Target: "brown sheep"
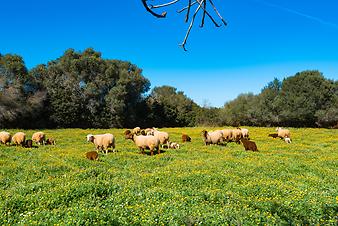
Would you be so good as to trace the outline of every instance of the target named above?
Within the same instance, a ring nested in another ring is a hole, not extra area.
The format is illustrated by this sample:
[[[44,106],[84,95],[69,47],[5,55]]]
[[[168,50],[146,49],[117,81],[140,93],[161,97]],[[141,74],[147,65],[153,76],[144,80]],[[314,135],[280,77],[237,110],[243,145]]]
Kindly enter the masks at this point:
[[[244,138],[241,138],[240,140],[242,143],[245,149],[245,150],[258,151],[256,143],[252,141],[250,141]]]
[[[182,134],[182,140],[183,144],[185,142],[191,142],[191,137],[186,134]]]
[[[270,137],[277,138],[278,136],[278,134],[276,133],[271,134],[267,135]]]
[[[87,152],[85,155],[87,159],[92,160],[99,160],[99,156],[97,152],[95,151],[89,151],[91,152]]]
[[[33,146],[33,141],[30,139],[29,139],[25,141],[25,143],[24,147],[27,148],[32,148]]]
[[[47,145],[55,145],[56,143],[55,139],[51,138],[48,138],[45,143]]]

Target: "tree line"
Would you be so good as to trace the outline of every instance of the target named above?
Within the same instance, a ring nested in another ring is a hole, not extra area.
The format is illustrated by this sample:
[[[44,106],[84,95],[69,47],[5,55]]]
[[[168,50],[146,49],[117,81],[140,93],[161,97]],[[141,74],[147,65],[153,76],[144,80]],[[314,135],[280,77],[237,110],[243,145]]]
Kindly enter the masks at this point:
[[[251,94],[241,94],[234,100],[227,102],[222,108],[202,107],[198,105],[182,92],[173,87],[167,86],[156,87],[150,90],[150,82],[143,74],[142,69],[127,61],[103,59],[100,53],[89,47],[81,53],[71,49],[66,50],[62,56],[55,60],[37,66],[28,70],[21,56],[10,54],[0,55],[0,128],[131,128],[136,126],[147,127],[151,126],[160,127],[176,127],[206,125],[215,126],[238,126],[242,125],[263,126],[327,127],[336,126],[338,121],[338,81],[328,80],[318,71],[304,71],[280,81],[276,78],[271,82],[257,95]]]

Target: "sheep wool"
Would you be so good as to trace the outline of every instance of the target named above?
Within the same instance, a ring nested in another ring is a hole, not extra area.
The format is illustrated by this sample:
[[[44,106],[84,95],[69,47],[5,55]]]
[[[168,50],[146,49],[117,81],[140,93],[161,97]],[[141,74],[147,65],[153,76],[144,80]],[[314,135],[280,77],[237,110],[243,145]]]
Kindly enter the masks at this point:
[[[17,133],[13,135],[12,139],[12,143],[16,145],[24,145],[25,143],[26,138],[26,134],[22,132],[17,132]]]
[[[6,132],[7,131],[3,131],[1,132],[0,133],[0,143],[6,144],[11,142],[11,137],[10,133]]]
[[[39,145],[42,144],[44,144],[45,140],[45,134],[42,132],[37,132],[33,134],[32,137],[32,141],[33,141]]]
[[[92,142],[97,150],[101,149],[106,154],[108,154],[108,148],[112,147],[114,153],[115,151],[115,139],[113,135],[114,134],[107,133],[105,134],[100,134],[96,135],[88,134],[87,136],[87,140],[88,142]]]

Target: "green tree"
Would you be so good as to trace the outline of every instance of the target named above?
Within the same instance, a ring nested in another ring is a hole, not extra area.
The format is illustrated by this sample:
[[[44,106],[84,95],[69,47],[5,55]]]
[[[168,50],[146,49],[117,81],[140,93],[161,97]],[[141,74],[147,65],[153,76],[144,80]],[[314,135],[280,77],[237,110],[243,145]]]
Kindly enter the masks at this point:
[[[316,121],[316,117],[315,115],[318,110],[323,109],[334,99],[334,88],[331,82],[325,78],[319,71],[304,71],[284,80],[282,86],[278,104],[280,107],[280,116],[282,124],[290,126],[314,126]]]
[[[22,58],[17,55],[6,54],[6,55],[0,57],[0,127],[15,127],[26,128],[39,127],[41,122],[36,120],[39,116],[43,108],[44,102],[46,97],[45,93],[38,84],[37,80],[28,71]]]
[[[182,92],[173,87],[169,86],[163,86],[159,87],[155,87],[152,91],[149,98],[148,102],[152,110],[151,121],[158,123],[160,123],[155,126],[191,126],[195,125],[195,122],[197,105]]]
[[[90,48],[82,52],[77,52],[72,49],[67,50],[64,55],[56,60],[49,62],[45,69],[42,68],[38,71],[42,72],[43,82],[48,94],[48,111],[49,117],[53,124],[62,127],[103,127],[101,128],[132,126],[139,120],[137,115],[139,103],[143,101],[143,94],[149,90],[150,83],[142,74],[142,70],[136,66],[128,62],[102,59],[101,54]]]
[[[235,126],[248,125],[255,125],[257,121],[256,111],[257,101],[257,96],[251,93],[247,93],[249,94],[240,94],[235,100],[227,102],[224,106],[224,107],[221,111],[221,116],[223,120],[223,124]]]

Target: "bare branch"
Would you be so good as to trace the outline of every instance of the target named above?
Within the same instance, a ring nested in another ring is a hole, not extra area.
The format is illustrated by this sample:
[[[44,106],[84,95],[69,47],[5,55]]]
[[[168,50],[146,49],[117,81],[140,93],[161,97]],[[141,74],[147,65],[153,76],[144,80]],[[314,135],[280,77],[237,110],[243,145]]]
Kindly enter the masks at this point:
[[[146,1],[148,0],[141,0],[143,4],[147,11],[153,15],[154,16],[158,18],[165,18],[166,16],[166,12],[161,13],[163,14],[158,14],[151,10],[147,4]]]
[[[203,0],[203,7],[202,7],[204,11],[203,12],[202,19],[200,27],[203,27],[204,26],[205,16],[207,11],[206,10],[206,0]]]
[[[225,26],[227,26],[227,24],[225,20],[224,20],[220,14],[212,1],[213,0],[209,0],[209,1],[212,6],[214,10],[222,21]]]
[[[189,0],[188,5],[188,7],[185,21],[187,23],[189,19],[189,17],[191,6],[191,0]]]
[[[202,2],[198,2],[201,0],[197,0],[198,4],[199,3],[206,14],[214,24],[216,27],[220,27],[221,25],[218,24],[211,15],[207,12],[206,8],[202,5]]]
[[[154,5],[156,6],[150,5],[150,9],[157,8],[159,8],[171,5],[176,3],[180,1],[181,0],[174,0],[174,1],[167,3],[159,5]]]
[[[187,51],[185,47],[186,43],[190,33],[192,27],[194,23],[195,18],[197,14],[201,7],[201,3],[197,8],[195,12],[192,17],[191,22],[186,33],[186,35],[182,43],[183,44],[180,44],[184,50],[185,51]]]
[[[210,4],[212,7],[214,11],[221,20],[224,25],[227,25],[226,21],[223,18],[215,6],[213,2],[213,0],[185,0],[189,2],[186,6],[181,9],[177,11],[177,13],[181,13],[185,11],[186,10],[187,11],[185,17],[185,23],[190,22],[189,26],[186,32],[186,34],[182,43],[180,44],[185,51],[187,51],[185,47],[186,44],[190,34],[192,28],[195,22],[196,17],[198,13],[199,13],[201,9],[203,10],[202,14],[200,27],[204,27],[206,16],[209,18],[216,27],[220,27],[222,25],[217,23],[213,16],[209,13],[207,9],[207,5]],[[165,3],[156,5],[147,4],[147,0],[141,0],[146,10],[154,16],[158,18],[165,18],[167,13],[165,11],[161,14],[159,14],[153,11],[153,9],[161,8],[173,5],[181,1],[182,0],[166,0],[169,2]],[[190,12],[194,7],[195,8],[195,9],[195,11],[190,20]],[[198,6],[193,7],[197,2]]]
[[[189,7],[190,5],[190,7],[196,4],[198,2],[196,1],[183,8],[177,11],[177,13],[180,13],[188,9]],[[189,1],[190,3],[190,0]]]

